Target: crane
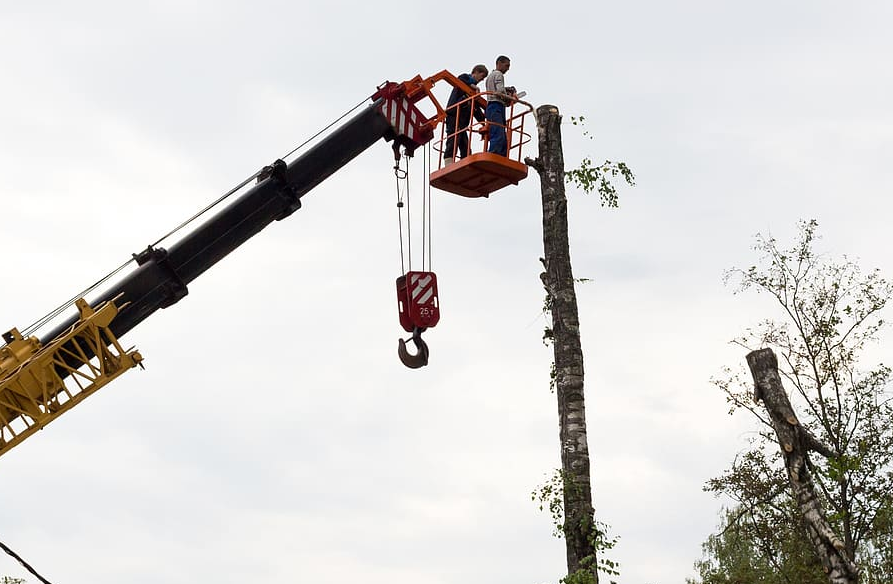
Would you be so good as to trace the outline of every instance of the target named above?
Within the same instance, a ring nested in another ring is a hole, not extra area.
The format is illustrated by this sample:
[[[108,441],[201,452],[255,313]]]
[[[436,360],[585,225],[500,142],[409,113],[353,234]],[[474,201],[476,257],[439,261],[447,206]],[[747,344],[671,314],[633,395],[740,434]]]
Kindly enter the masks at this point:
[[[424,79],[420,75],[402,83],[384,82],[371,96],[371,103],[289,164],[279,158],[253,176],[254,185],[167,249],[154,243],[131,257],[136,268],[89,302],[83,297],[72,302],[76,312],[40,338],[24,334],[14,327],[1,335],[5,344],[0,347],[0,456],[124,373],[143,364],[143,357],[136,348],[125,348],[118,339],[159,310],[169,308],[187,295],[190,283],[274,221],[283,220],[301,208],[301,197],[381,139],[391,142],[397,171],[401,157],[408,157],[432,140],[447,114],[432,92],[436,83],[443,81],[462,90],[471,102],[484,98],[446,70]],[[483,150],[445,168],[441,161],[429,177],[433,187],[465,196],[484,196],[526,178],[526,167],[521,160],[521,147],[531,139],[522,127],[524,118],[533,108],[524,101],[517,114],[507,116],[507,128],[510,138],[510,156],[493,155]],[[436,276],[433,272],[410,271],[396,279],[400,325],[411,334],[418,353],[410,354],[403,339],[399,341],[398,352],[404,364],[414,369],[428,364],[428,349],[420,333],[437,324],[439,317]],[[427,103],[434,107],[433,115],[425,115],[420,107]],[[441,129],[441,143],[447,138]]]

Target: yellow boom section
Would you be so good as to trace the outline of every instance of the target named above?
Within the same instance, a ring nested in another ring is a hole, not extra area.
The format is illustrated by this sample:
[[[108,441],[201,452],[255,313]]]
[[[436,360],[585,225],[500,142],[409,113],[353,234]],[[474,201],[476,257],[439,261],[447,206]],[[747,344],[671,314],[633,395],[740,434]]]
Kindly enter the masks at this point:
[[[140,364],[143,358],[134,348],[124,351],[108,326],[119,311],[113,300],[94,310],[83,298],[75,302],[79,312],[79,320],[67,331],[42,348],[36,337],[25,338],[14,328],[9,334],[10,341],[0,349],[0,456],[82,401],[88,396],[126,371]]]

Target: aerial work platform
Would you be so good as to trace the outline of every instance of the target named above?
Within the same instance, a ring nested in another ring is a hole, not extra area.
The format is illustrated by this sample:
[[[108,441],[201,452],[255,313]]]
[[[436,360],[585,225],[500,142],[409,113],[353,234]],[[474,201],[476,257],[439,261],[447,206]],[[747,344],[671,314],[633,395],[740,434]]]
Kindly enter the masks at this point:
[[[504,127],[508,146],[506,156],[488,152],[490,127],[494,122],[472,120],[468,126],[456,128],[452,133],[446,123],[442,124],[441,139],[434,147],[439,156],[437,168],[429,174],[431,187],[467,197],[484,197],[509,185],[516,185],[528,175],[528,167],[523,160],[523,146],[532,140],[530,134],[524,130],[525,119],[534,109],[526,102],[516,100],[506,106],[506,122]],[[488,92],[475,94],[456,104],[453,108],[474,108],[481,112]],[[460,158],[457,145],[463,133],[467,136],[468,154],[465,158]],[[475,152],[474,138],[477,134],[481,139],[479,150]],[[454,144],[453,152],[445,152],[448,139]],[[451,164],[444,163],[451,158],[456,160]]]
[[[480,152],[469,156],[431,173],[430,180],[432,187],[467,197],[487,197],[491,193],[510,185],[516,185],[527,176],[528,168],[526,164],[513,160],[501,155],[487,152]]]

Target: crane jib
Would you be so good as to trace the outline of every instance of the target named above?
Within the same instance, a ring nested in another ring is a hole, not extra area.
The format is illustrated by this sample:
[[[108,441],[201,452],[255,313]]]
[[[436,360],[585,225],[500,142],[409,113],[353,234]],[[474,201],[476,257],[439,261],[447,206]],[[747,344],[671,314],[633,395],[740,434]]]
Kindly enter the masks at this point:
[[[300,198],[379,140],[399,138],[376,102],[364,109],[289,164],[279,161],[270,166],[272,173],[260,176],[257,183],[168,249],[150,246],[135,256],[138,267],[89,304],[78,300],[78,314],[68,319],[40,339],[23,337],[14,329],[5,335],[8,366],[0,368],[0,455],[5,452],[110,381],[143,360],[137,351],[121,349],[116,340],[160,309],[170,307],[188,294],[188,284],[271,223],[286,217],[300,207]],[[66,380],[76,375],[81,382],[84,378],[82,371],[93,372],[86,389],[72,389]],[[98,325],[97,318],[114,315]],[[105,339],[97,344],[90,339]]]
[[[134,256],[138,267],[89,302],[82,298],[75,303],[79,312],[39,339],[22,335],[15,328],[2,336],[7,344],[0,347],[0,455],[124,372],[142,363],[142,356],[134,349],[124,349],[117,340],[158,310],[172,306],[188,295],[188,284],[271,223],[286,218],[301,207],[301,197],[382,138],[394,142],[395,155],[402,148],[407,156],[434,138],[434,130],[446,114],[430,91],[437,81],[446,79],[453,84],[461,83],[446,70],[434,76],[424,79],[418,76],[404,83],[383,83],[372,97],[373,103],[320,140],[290,163],[278,160],[256,175],[258,182],[166,249],[153,244]],[[422,329],[434,326],[440,317],[434,273],[409,273],[401,298],[405,299],[404,329],[411,322],[418,355],[400,354],[407,366],[416,367],[427,364],[427,348],[419,336]],[[437,113],[429,118],[418,107],[419,101],[429,98]],[[229,193],[233,194],[254,179],[250,179]]]

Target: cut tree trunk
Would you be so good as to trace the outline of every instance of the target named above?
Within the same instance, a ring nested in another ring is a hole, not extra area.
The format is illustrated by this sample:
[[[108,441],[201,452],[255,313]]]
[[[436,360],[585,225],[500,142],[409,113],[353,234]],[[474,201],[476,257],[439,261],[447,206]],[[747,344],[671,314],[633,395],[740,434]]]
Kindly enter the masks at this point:
[[[563,154],[560,128],[561,118],[557,106],[545,105],[536,109],[539,140],[539,158],[527,162],[539,172],[541,182],[543,217],[544,264],[545,270],[541,275],[551,309],[556,393],[558,402],[565,522],[563,527],[566,543],[568,573],[572,574],[582,569],[591,573],[596,584],[598,580],[596,560],[594,514],[591,495],[590,466],[585,417],[583,358],[580,339],[578,310],[569,250],[567,208]]]
[[[806,428],[800,425],[782,385],[775,353],[767,348],[751,352],[746,358],[755,382],[754,402],[762,400],[769,414],[779,442],[793,496],[806,525],[807,534],[832,584],[854,584],[858,582],[859,571],[853,560],[847,556],[845,545],[833,530],[824,511],[809,470],[808,451],[813,450],[826,456],[832,456],[833,452],[812,435]]]

